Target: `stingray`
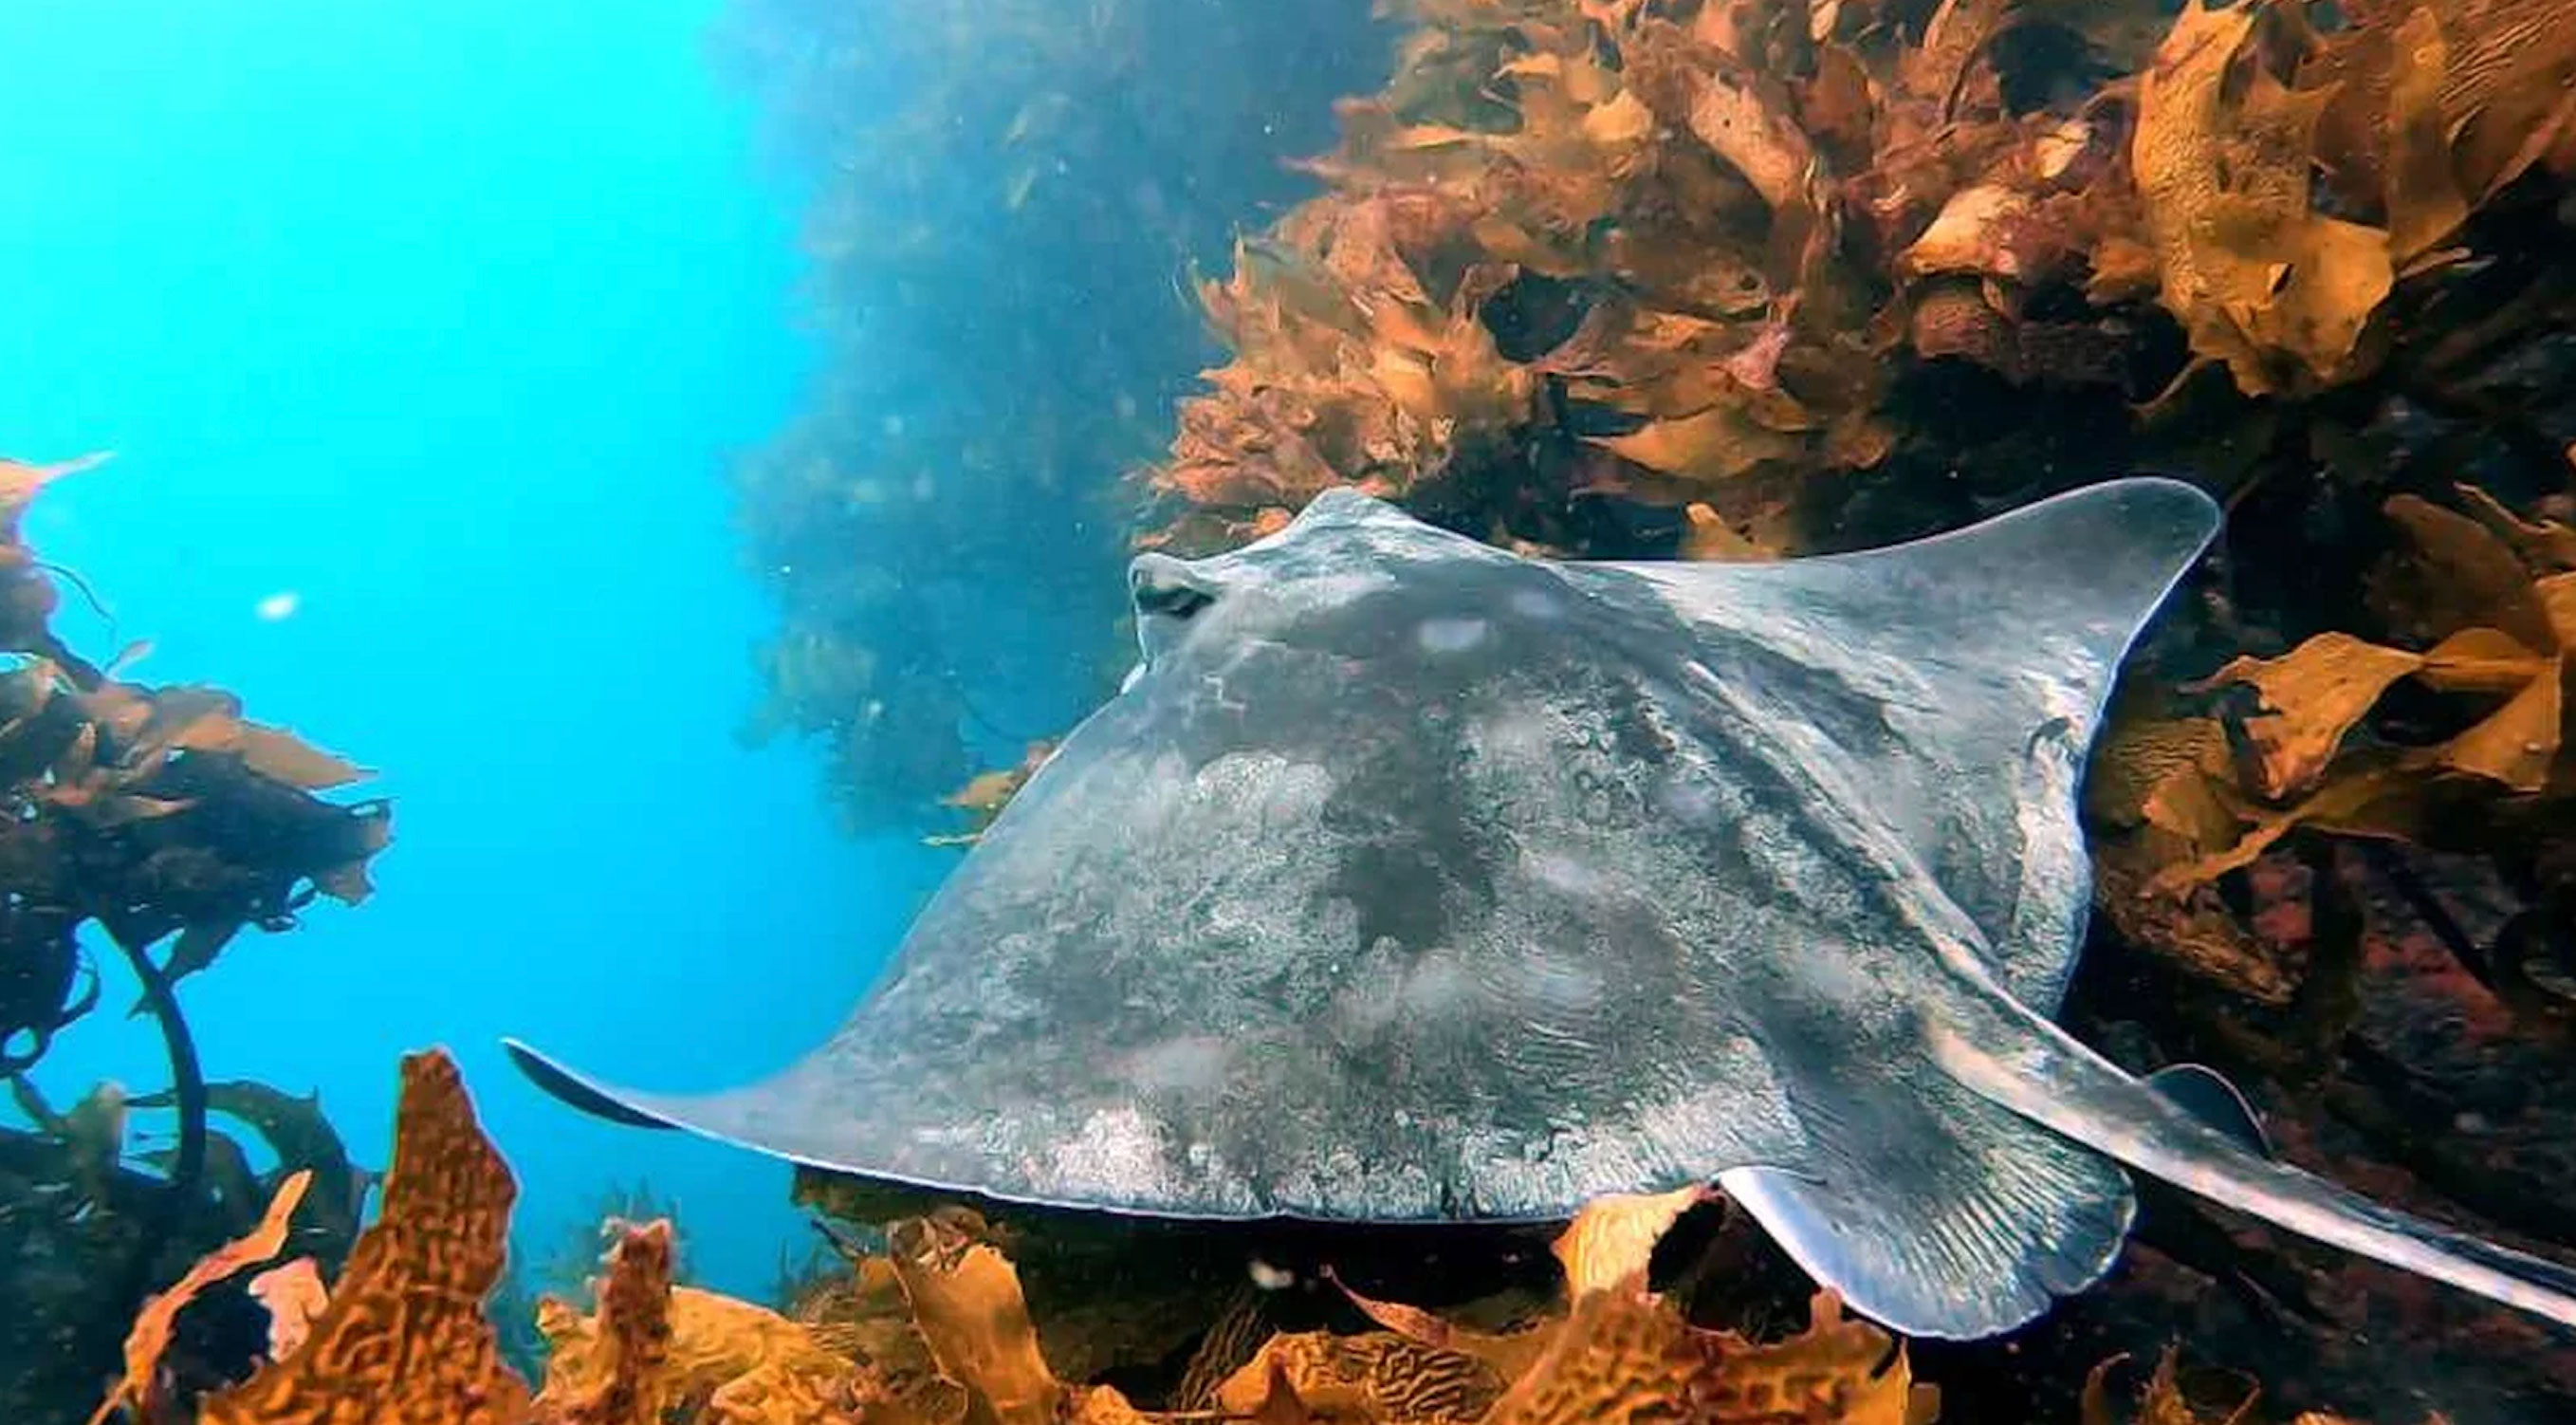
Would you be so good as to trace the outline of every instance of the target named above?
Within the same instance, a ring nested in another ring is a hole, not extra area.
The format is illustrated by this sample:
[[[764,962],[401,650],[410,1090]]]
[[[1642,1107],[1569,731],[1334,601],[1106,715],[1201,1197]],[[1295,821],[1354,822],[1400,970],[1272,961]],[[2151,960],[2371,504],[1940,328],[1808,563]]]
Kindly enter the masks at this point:
[[[2203,1074],[2143,1082],[2055,1026],[2090,898],[2077,786],[2120,661],[2219,526],[2217,507],[2186,483],[2136,478],[2088,487],[1953,533],[1876,551],[1764,564],[1551,562],[1491,549],[1353,491],[1324,493],[1283,530],[1225,556],[1136,558],[1129,573],[1142,661],[1037,772],[926,906],[873,990],[824,1046],[764,1083],[698,1096],[618,1089],[512,1040],[509,1051],[538,1084],[579,1108],[626,1123],[679,1129],[860,1179],[1014,1202],[1201,1219],[1557,1221],[1597,1195],[1716,1183],[1808,1272],[1865,1314],[1909,1335],[1976,1338],[2014,1328],[2107,1273],[2135,1216],[2127,1166],[2287,1229],[2575,1325],[2576,1271],[2386,1209],[2265,1155],[2230,1092]]]

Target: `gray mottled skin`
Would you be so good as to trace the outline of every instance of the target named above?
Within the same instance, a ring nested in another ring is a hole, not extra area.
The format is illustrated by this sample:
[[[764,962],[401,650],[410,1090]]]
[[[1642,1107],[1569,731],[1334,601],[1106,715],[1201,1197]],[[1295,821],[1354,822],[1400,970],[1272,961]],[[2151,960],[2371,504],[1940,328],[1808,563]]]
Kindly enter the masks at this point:
[[[1028,784],[920,918],[881,984],[829,1044],[767,1083],[688,1099],[607,1090],[514,1046],[539,1081],[594,1112],[690,1129],[809,1165],[1005,1198],[1187,1216],[1409,1220],[1564,1217],[1589,1196],[1719,1179],[1809,1269],[1876,1317],[1916,1333],[1974,1336],[2016,1325],[2108,1268],[2133,1208],[2120,1168],[1978,1076],[1959,1049],[2065,1053],[2042,1018],[2061,996],[2088,891],[2074,788],[2119,657],[2216,525],[2207,498],[2171,481],[2123,481],[2057,499],[1960,534],[1870,554],[1757,566],[1558,565],[1501,554],[1350,492],[1324,495],[1282,534],[1214,560],[1135,562],[1143,665]]]

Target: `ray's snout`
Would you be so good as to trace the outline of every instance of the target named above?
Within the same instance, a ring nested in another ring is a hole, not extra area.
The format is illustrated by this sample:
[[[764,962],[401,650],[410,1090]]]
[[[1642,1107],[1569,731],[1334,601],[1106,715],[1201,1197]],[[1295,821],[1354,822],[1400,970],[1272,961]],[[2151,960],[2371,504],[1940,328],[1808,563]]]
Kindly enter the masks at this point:
[[[1220,592],[1217,584],[1186,561],[1159,553],[1146,553],[1131,560],[1128,585],[1144,653],[1150,657],[1179,639],[1184,625],[1214,604]]]

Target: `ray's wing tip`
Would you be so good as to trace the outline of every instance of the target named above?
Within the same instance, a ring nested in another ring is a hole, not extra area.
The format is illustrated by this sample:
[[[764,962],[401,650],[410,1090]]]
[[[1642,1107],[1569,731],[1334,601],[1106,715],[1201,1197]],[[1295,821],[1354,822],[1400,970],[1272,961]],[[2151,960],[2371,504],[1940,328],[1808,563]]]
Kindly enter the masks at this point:
[[[2224,510],[2218,500],[2195,483],[2173,476],[2149,472],[2130,475],[2110,482],[2110,486],[2132,499],[2155,502],[2180,527],[2197,532],[2202,542],[2214,536],[2224,521]]]
[[[1998,516],[1994,524],[2010,524],[2019,516],[2032,519],[2031,531],[2079,529],[2122,532],[2130,543],[2140,543],[2188,563],[2217,535],[2226,520],[2224,506],[2200,485],[2176,476],[2145,470],[2077,486]]]
[[[2217,502],[2197,484],[2186,478],[2153,469],[2143,469],[2109,479],[2105,484],[2140,492],[2154,491],[2182,502],[2204,506],[2214,512],[2219,508]]]
[[[2106,624],[2127,621],[2129,638],[2148,621],[2205,554],[2225,526],[2223,506],[2198,484],[2166,475],[2143,472],[2081,486],[1990,520],[2000,536],[1992,551],[2021,551],[2033,569],[2066,585],[2067,604]]]
[[[568,1106],[586,1114],[620,1125],[670,1131],[680,1127],[667,1118],[636,1107],[613,1089],[575,1071],[523,1041],[505,1036],[500,1044],[514,1065],[539,1089]]]

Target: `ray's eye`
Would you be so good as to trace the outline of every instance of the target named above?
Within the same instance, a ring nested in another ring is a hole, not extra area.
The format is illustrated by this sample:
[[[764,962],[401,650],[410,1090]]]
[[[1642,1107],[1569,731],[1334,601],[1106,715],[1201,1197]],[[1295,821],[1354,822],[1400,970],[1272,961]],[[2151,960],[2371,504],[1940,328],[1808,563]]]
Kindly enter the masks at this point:
[[[1183,561],[1165,556],[1150,554],[1138,557],[1130,566],[1130,584],[1132,601],[1141,621],[1184,623],[1215,603],[1218,590],[1203,576],[1195,572]]]
[[[1165,617],[1178,621],[1185,621],[1213,603],[1213,596],[1203,590],[1178,585],[1161,587],[1140,585],[1135,592],[1135,605],[1140,613]]]

